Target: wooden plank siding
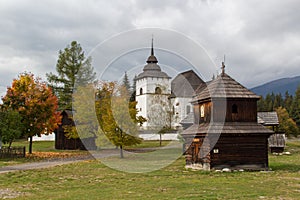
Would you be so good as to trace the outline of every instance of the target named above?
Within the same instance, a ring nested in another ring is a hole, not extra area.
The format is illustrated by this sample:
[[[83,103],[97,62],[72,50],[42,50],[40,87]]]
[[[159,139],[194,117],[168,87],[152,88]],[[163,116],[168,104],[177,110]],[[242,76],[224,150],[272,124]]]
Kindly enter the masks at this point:
[[[187,165],[194,165],[198,167],[202,165],[203,170],[229,168],[234,169],[234,168],[254,170],[268,170],[268,137],[274,132],[257,123],[257,101],[260,97],[249,90],[237,82],[224,72],[214,80],[208,83],[206,88],[201,87],[202,90],[197,90],[198,92],[192,102],[194,106],[194,124],[182,132],[182,135],[186,142],[185,147],[186,151]],[[208,138],[209,142],[205,142]]]
[[[211,152],[211,168],[217,168],[224,167],[224,165],[228,165],[228,167],[233,168],[238,166],[241,167],[247,165],[254,165],[265,170],[268,166],[268,162],[267,155],[268,157],[267,139],[266,137],[254,136],[256,137],[246,136],[239,136],[237,137],[220,137],[217,143],[214,147]],[[214,153],[214,149],[218,151],[218,153]]]
[[[55,148],[57,149],[72,150],[79,149],[83,150],[87,150],[86,147],[93,150],[96,149],[95,138],[85,138],[81,140],[80,138],[73,139],[73,138],[70,139],[65,136],[66,132],[64,130],[63,126],[68,125],[75,126],[74,122],[72,119],[72,112],[70,111],[64,111],[60,114],[62,115],[62,119],[61,123],[58,128],[54,131],[55,133]]]

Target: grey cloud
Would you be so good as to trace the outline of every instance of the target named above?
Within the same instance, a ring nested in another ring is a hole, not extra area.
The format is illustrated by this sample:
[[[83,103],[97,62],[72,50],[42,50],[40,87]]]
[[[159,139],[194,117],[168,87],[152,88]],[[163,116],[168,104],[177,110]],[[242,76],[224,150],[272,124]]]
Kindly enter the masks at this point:
[[[172,29],[180,32],[190,37],[204,47],[218,67],[223,59],[223,55],[226,54],[226,69],[230,75],[247,86],[251,87],[273,79],[300,74],[299,66],[300,62],[299,51],[300,14],[298,10],[299,4],[297,0],[239,1],[226,0],[206,1],[189,0],[185,1],[176,0],[160,1],[138,1],[134,0],[128,1],[117,1],[0,1],[0,70],[1,78],[0,85],[5,87],[9,85],[18,72],[29,70],[44,78],[45,72],[54,72],[58,51],[64,48],[73,40],[77,40],[88,53],[99,43],[113,35],[134,28],[153,27]],[[150,35],[146,35],[140,39],[144,41],[144,47],[148,47]],[[160,41],[159,37],[154,39],[158,42],[171,43],[175,41]],[[141,54],[136,60],[146,59]],[[124,61],[126,66],[131,64],[130,60]],[[110,56],[108,50],[105,55]]]

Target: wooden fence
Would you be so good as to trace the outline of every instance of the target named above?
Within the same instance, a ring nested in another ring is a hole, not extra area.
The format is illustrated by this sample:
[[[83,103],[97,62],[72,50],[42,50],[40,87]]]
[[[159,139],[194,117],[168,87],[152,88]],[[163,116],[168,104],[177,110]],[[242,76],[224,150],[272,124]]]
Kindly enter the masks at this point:
[[[26,149],[24,145],[23,147],[9,147],[11,148],[6,147],[2,147],[0,150],[0,158],[18,158],[25,157],[26,153]]]

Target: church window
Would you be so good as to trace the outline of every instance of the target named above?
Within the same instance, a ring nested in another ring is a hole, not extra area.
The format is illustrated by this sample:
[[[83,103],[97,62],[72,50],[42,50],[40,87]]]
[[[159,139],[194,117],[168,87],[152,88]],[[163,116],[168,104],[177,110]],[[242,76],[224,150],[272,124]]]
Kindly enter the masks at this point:
[[[141,87],[140,89],[140,95],[144,94],[143,93],[143,89]]]
[[[155,90],[155,94],[161,94],[162,92],[160,87],[156,87]]]
[[[238,109],[236,104],[233,104],[232,107],[232,113],[238,113]]]
[[[205,113],[204,109],[204,105],[203,104],[200,108],[200,117],[204,117]]]
[[[192,106],[188,105],[186,107],[186,114],[189,114],[191,111],[191,107]]]

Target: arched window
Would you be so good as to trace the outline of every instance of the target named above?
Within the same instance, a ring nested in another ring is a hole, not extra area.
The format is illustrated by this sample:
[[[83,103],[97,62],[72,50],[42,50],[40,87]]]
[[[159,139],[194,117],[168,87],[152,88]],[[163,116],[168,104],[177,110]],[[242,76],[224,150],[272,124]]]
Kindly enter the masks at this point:
[[[155,90],[155,94],[161,94],[162,92],[160,87],[156,87]]]
[[[143,89],[141,87],[140,89],[140,95],[144,94],[143,93]]]
[[[200,108],[200,117],[204,117],[205,113],[204,106],[203,104]]]
[[[191,111],[191,107],[192,106],[188,105],[186,107],[186,114],[189,114]]]
[[[236,104],[233,104],[232,107],[232,113],[238,113],[238,109]]]

